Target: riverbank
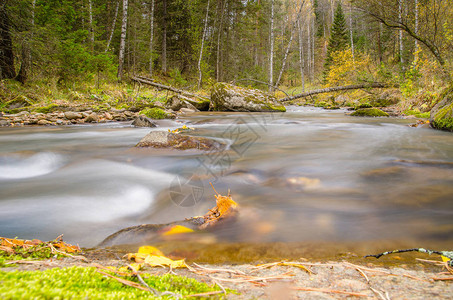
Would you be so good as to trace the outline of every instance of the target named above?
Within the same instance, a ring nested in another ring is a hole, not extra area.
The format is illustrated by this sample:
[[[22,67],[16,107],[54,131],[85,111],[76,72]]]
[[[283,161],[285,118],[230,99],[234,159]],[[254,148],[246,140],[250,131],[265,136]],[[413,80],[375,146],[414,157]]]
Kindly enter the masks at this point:
[[[284,262],[278,261],[265,264],[254,263],[242,264],[198,264],[194,262],[187,262],[188,268],[171,269],[158,267],[154,268],[146,267],[138,272],[141,277],[146,278],[150,275],[161,276],[170,272],[174,275],[188,277],[212,286],[216,285],[223,289],[229,290],[226,295],[226,299],[291,299],[295,298],[310,299],[341,299],[352,297],[375,299],[447,299],[453,294],[452,274],[446,272],[445,268],[434,263],[420,260],[416,267],[409,267],[403,264],[398,266],[376,266],[372,261],[365,263],[352,263],[347,260],[323,261],[310,261],[302,258],[297,260]],[[99,271],[118,270],[130,264],[120,251],[98,249],[100,250],[86,250],[80,255],[63,258],[38,261],[21,261],[14,265],[1,268],[0,272],[23,271],[42,271],[54,268],[68,268],[72,267],[95,268]],[[114,281],[119,280],[105,274],[103,280]],[[132,290],[127,285],[123,285],[124,290]],[[121,275],[113,273],[116,278],[122,278]],[[211,297],[218,298],[221,294],[216,294]],[[83,288],[84,283],[80,281],[79,286]],[[431,260],[439,260],[432,256]]]

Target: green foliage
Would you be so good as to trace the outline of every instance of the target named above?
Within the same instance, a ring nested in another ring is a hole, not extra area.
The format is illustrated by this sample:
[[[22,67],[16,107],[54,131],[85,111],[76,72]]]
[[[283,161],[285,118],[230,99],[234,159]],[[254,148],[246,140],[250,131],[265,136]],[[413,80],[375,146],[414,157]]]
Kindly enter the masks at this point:
[[[41,113],[45,113],[43,114],[49,113],[55,111],[58,107],[59,106],[53,103],[46,106],[39,107],[33,110],[36,112]]]
[[[159,108],[155,107],[151,108],[146,108],[139,112],[142,114],[152,119],[164,119],[168,117],[168,115],[166,112]]]
[[[62,269],[58,268],[51,269],[44,271],[12,271],[8,272],[0,271],[0,298],[5,299],[141,299],[145,298],[150,299],[161,299],[148,292],[124,285],[113,279],[104,276],[96,271],[96,268],[71,267]],[[180,294],[182,296],[219,290],[217,287],[211,287],[204,283],[185,277],[167,274],[162,276],[148,276],[142,275],[145,282],[151,287],[161,292],[167,291]],[[128,277],[127,280],[138,282],[136,278]],[[171,296],[161,297],[168,300]]]
[[[341,2],[338,2],[337,7],[335,11],[334,20],[331,29],[331,33],[327,50],[327,55],[326,60],[324,66],[324,78],[325,80],[332,64],[333,56],[334,53],[342,51],[346,49],[349,44],[349,42],[347,30],[345,17],[342,8]]]
[[[179,87],[181,87],[187,84],[187,82],[182,75],[180,70],[178,69],[180,68],[175,68],[171,69],[169,74],[171,78],[169,81],[171,85]]]

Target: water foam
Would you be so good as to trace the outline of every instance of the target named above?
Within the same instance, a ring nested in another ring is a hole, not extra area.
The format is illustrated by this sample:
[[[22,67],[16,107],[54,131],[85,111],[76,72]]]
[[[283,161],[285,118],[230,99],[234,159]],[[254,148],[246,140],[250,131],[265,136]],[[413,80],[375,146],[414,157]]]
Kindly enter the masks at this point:
[[[62,156],[51,152],[41,152],[27,157],[15,155],[11,155],[0,157],[0,179],[16,179],[29,178],[48,174],[60,168],[63,164],[64,160]]]

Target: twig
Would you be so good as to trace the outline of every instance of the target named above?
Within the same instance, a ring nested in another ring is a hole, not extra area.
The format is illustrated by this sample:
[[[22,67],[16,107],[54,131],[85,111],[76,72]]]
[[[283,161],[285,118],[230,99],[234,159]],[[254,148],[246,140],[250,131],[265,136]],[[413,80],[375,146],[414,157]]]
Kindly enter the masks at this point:
[[[210,276],[209,277],[215,280],[225,281],[230,282],[253,282],[270,280],[285,279],[289,279],[293,277],[286,275],[281,275],[279,276],[259,277],[253,277],[242,279],[232,279],[222,278]]]
[[[100,270],[97,270],[97,272],[111,278],[116,280],[121,283],[128,286],[132,287],[149,292],[151,291],[144,287],[139,284],[132,281],[126,280],[112,275],[104,272]]]
[[[328,293],[343,294],[352,296],[361,297],[369,297],[365,294],[337,290],[324,289],[322,288],[317,288],[293,287],[292,289],[296,290],[305,291],[310,291]]]
[[[43,261],[37,260],[39,261],[21,260],[14,260],[16,261],[11,261],[4,263],[7,264],[22,264],[39,265],[54,266],[58,265],[54,262],[50,261]]]
[[[434,277],[431,279],[438,281],[446,281],[453,280],[453,277]]]
[[[224,272],[236,274],[247,275],[243,272],[238,270],[220,269],[222,268],[217,269],[207,268],[202,266],[195,263],[193,263],[193,265],[201,269],[206,271],[215,273],[216,272]]]
[[[127,266],[133,271],[133,274],[143,286],[147,288],[148,290],[156,295],[159,295],[159,292],[155,289],[149,286],[142,278],[138,273],[138,270],[137,270],[132,266],[128,264]]]

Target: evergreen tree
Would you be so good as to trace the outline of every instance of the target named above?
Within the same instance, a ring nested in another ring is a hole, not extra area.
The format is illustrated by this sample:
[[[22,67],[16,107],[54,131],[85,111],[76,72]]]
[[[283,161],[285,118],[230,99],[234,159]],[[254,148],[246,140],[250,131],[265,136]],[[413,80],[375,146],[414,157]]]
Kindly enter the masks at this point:
[[[345,50],[349,44],[349,40],[345,17],[342,8],[341,2],[339,1],[334,15],[334,19],[331,30],[331,33],[327,50],[327,54],[326,59],[324,66],[324,80],[325,80],[330,68],[332,61],[332,54],[338,51]]]

